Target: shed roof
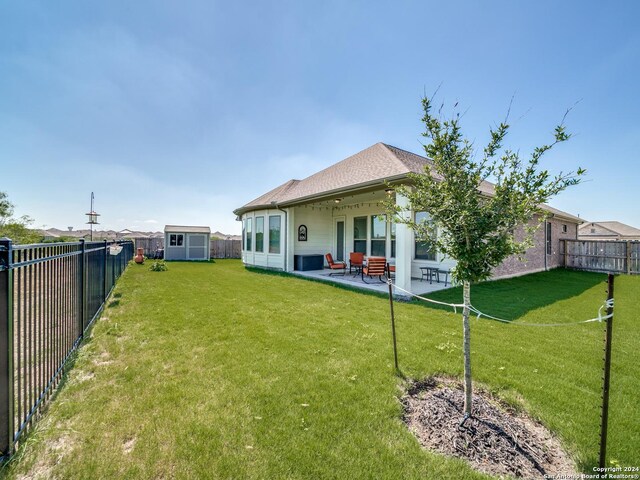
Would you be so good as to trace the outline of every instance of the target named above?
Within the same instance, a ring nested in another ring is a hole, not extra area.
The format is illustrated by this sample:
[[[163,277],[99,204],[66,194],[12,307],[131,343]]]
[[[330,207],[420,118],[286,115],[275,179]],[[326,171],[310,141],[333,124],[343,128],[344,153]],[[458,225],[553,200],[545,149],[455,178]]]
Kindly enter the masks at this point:
[[[350,190],[354,190],[377,186],[383,187],[387,182],[407,179],[408,173],[423,173],[425,166],[431,163],[429,159],[411,152],[379,142],[302,180],[292,179],[246,204],[233,212],[239,215],[250,210],[271,207],[274,203],[280,206],[294,205]],[[561,216],[582,224],[581,218],[543,204],[542,208],[557,216]],[[493,195],[496,189],[492,183],[483,181],[479,187],[480,194]]]
[[[210,234],[211,232],[210,227],[204,226],[191,226],[169,225],[165,225],[164,232],[167,233],[203,233]]]

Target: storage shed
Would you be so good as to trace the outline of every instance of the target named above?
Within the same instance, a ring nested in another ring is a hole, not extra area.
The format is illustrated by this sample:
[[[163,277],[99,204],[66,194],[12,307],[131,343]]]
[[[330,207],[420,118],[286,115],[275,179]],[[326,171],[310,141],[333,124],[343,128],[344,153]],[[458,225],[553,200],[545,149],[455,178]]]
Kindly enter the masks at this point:
[[[181,260],[204,261],[209,260],[210,244],[210,235],[211,231],[209,227],[195,226],[166,225],[164,229],[165,244],[164,257],[167,260]]]

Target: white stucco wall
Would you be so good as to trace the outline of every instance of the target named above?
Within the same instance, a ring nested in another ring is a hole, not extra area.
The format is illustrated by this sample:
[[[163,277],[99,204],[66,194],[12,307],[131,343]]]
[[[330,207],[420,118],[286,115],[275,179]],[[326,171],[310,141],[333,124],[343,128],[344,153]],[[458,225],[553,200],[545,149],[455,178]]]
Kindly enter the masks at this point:
[[[309,207],[294,207],[294,220],[292,224],[294,241],[294,255],[317,254],[325,254],[331,251],[334,232],[333,218],[330,210],[320,210]],[[298,241],[298,228],[304,224],[307,228],[307,241]]]

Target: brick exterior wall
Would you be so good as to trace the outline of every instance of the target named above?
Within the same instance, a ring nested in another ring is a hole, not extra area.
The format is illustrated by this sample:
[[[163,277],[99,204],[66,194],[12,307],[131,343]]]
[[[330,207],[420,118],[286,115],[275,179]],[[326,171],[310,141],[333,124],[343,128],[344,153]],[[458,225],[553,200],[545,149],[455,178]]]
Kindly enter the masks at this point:
[[[525,253],[523,261],[519,260],[517,256],[508,257],[501,265],[494,269],[493,274],[493,279],[511,277],[545,270],[545,255],[546,257],[546,268],[550,269],[562,266],[563,260],[560,250],[560,239],[577,239],[578,225],[570,221],[554,218],[548,220],[551,225],[551,254],[546,256],[545,231],[545,224],[541,225],[534,235],[534,246]],[[522,228],[516,232],[516,236],[522,233]],[[566,232],[563,231],[563,225],[566,225]],[[531,223],[537,222],[535,218]]]

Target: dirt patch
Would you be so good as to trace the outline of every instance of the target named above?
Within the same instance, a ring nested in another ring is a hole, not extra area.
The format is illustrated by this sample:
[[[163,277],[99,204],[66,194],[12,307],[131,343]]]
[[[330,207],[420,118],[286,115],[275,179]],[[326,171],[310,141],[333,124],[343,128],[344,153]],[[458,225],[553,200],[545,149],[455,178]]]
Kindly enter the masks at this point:
[[[94,365],[99,367],[100,366],[106,366],[112,364],[113,362],[114,361],[110,360],[110,355],[109,353],[105,351],[100,354],[99,358],[94,360]]]
[[[405,422],[424,448],[468,461],[474,469],[493,475],[507,475],[522,478],[542,478],[546,475],[577,474],[575,465],[560,443],[545,427],[501,402],[486,392],[475,389],[473,399],[473,417],[461,424],[463,417],[464,393],[462,386],[457,380],[437,377],[412,384],[402,399]]]
[[[95,377],[94,373],[89,371],[79,371],[75,377],[74,380],[80,383],[91,380]]]
[[[136,438],[134,437],[133,437],[124,442],[122,448],[123,446],[123,453],[125,454],[130,454],[134,447],[136,442]]]
[[[25,474],[20,474],[16,476],[16,480],[48,480],[56,478],[52,472],[53,468],[66,456],[70,454],[74,447],[74,440],[70,434],[64,434],[50,441],[47,446],[45,455],[41,456],[31,468],[29,472]]]

